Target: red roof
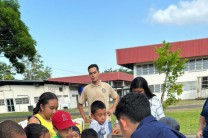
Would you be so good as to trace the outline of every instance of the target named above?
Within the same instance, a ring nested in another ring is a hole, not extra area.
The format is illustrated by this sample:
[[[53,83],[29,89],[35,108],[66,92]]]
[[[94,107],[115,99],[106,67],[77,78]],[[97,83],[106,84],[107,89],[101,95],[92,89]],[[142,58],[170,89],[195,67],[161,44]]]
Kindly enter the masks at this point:
[[[101,81],[106,82],[110,81],[114,81],[118,80],[127,81],[131,82],[133,79],[133,75],[122,72],[108,72],[106,73],[101,73],[100,76]],[[88,76],[90,75],[82,75],[78,76],[65,77],[55,78],[49,78],[48,81],[66,82],[70,83],[74,83],[83,84],[90,83],[91,81],[90,77]]]
[[[155,44],[153,45],[141,46],[128,48],[122,49],[117,49],[116,52],[117,60],[117,64],[130,68],[132,68],[134,63],[141,63],[150,62],[154,61],[157,57],[157,55],[155,52],[155,47],[158,47],[163,45],[161,44]],[[181,54],[179,55],[183,58],[187,58],[198,57],[208,56],[208,38],[203,38],[205,39],[200,39],[184,41],[176,42],[172,42],[172,50],[174,51],[178,49],[181,49]]]

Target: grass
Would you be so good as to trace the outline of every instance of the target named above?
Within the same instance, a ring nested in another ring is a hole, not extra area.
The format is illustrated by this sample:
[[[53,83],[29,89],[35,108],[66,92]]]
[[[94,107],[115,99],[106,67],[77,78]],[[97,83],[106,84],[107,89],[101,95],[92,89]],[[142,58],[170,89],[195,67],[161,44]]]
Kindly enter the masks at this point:
[[[181,100],[175,105],[172,106],[178,106],[193,105],[197,105],[201,106],[197,108],[183,109],[168,109],[168,107],[165,111],[165,115],[171,117],[175,118],[179,123],[180,125],[180,132],[181,132],[186,135],[195,135],[197,131],[198,127],[198,121],[201,110],[205,100]],[[20,116],[28,116],[32,114],[31,112],[17,112],[13,113],[8,113],[0,114],[0,117]],[[15,119],[10,119],[17,122],[27,119],[25,118],[13,118]],[[69,109],[68,112],[70,113],[79,112],[77,108],[75,109]],[[112,123],[114,124],[116,119],[115,116],[112,116]],[[72,116],[73,120],[75,118],[82,117],[79,115],[75,116]],[[85,128],[88,128],[89,124],[85,124]],[[85,108],[84,111],[87,111],[87,108]],[[0,121],[4,121],[1,118],[0,119]]]
[[[177,105],[171,105],[174,106],[178,106],[191,105],[203,105],[205,101],[206,100],[180,100],[180,101],[175,104]]]
[[[201,108],[194,108],[190,109],[183,109],[175,110],[177,109],[171,110],[166,110],[165,113],[166,116],[172,117],[177,120],[180,125],[180,132],[181,132],[186,135],[195,135],[197,131],[198,127],[198,122],[200,121],[198,121],[201,110]]]

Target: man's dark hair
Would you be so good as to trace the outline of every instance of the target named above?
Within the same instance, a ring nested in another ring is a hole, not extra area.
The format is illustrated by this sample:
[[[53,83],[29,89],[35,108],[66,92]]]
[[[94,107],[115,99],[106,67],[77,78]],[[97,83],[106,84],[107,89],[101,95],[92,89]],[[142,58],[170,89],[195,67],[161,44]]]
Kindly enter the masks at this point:
[[[26,138],[26,135],[24,129],[17,123],[13,121],[9,120],[6,120],[0,123],[0,137],[3,138],[15,138],[18,136],[16,135],[20,135],[23,136],[24,134]]]
[[[98,70],[96,71],[99,71],[99,68],[97,64],[92,64],[88,66],[88,72],[89,70],[90,69],[94,67]]]
[[[101,101],[94,101],[91,105],[91,113],[94,114],[95,114],[96,110],[101,109],[106,109],[106,108],[105,104]]]
[[[122,117],[120,116],[124,116],[131,120],[132,123],[136,123],[141,121],[144,118],[150,115],[151,115],[150,104],[148,99],[146,95],[144,94],[132,92],[124,96],[119,102],[117,106],[115,111],[115,115],[118,120]]]
[[[42,125],[40,124],[30,124],[25,127],[25,131],[27,136],[27,138],[38,138],[42,135],[46,135],[45,134],[49,133],[48,129]]]
[[[97,133],[94,129],[90,128],[88,129],[86,129],[82,131],[81,138],[98,138],[98,134]]]

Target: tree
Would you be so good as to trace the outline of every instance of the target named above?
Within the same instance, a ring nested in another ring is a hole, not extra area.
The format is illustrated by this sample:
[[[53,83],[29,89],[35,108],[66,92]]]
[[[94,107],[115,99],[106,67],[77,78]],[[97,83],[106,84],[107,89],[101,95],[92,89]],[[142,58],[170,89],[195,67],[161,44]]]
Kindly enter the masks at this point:
[[[126,69],[122,67],[118,68],[120,69],[116,69],[114,70],[111,68],[104,70],[104,72],[123,72],[129,74],[133,74],[133,70],[129,69]]]
[[[181,59],[180,55],[181,50],[179,49],[175,51],[171,51],[172,46],[171,45],[170,43],[167,43],[164,41],[162,46],[160,48],[156,48],[155,50],[158,55],[158,57],[154,62],[154,64],[159,73],[160,74],[164,73],[165,74],[165,78],[164,82],[162,86],[162,90],[161,101],[162,102],[164,107],[166,107],[173,104],[177,102],[177,99],[175,98],[175,94],[176,92],[178,96],[179,95],[182,93],[182,89],[183,85],[181,84],[177,84],[176,82],[179,76],[180,77],[184,72],[185,64],[187,60],[188,59]],[[167,100],[164,102],[163,103],[164,97],[164,96],[167,91]]]
[[[23,74],[24,78],[22,79],[27,80],[45,80],[51,77],[51,72],[52,72],[51,68],[47,66],[45,67],[44,68],[43,61],[41,59],[41,55],[37,53],[34,58],[32,62],[28,60],[24,60],[23,62],[25,63],[26,69],[24,73]]]
[[[24,64],[21,61],[22,58],[28,58],[29,61],[32,61],[33,58],[36,53],[36,51],[35,47],[36,43],[32,38],[28,31],[28,29],[21,19],[20,13],[19,9],[20,7],[17,1],[18,0],[0,0],[0,55],[3,56],[8,59],[17,72],[18,73],[23,73],[25,68]]]
[[[5,64],[7,63],[0,62],[0,80],[14,80],[15,78],[14,77],[15,73],[10,72],[12,71],[12,66]]]

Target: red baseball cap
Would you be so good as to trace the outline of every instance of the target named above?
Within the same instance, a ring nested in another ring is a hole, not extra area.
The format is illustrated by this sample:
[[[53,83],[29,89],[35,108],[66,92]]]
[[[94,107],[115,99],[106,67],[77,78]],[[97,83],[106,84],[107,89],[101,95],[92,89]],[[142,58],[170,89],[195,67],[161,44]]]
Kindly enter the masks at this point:
[[[57,128],[58,130],[62,130],[68,127],[73,126],[75,125],[72,120],[70,114],[64,111],[60,110],[56,112],[55,112],[52,117],[52,122],[53,126]]]

